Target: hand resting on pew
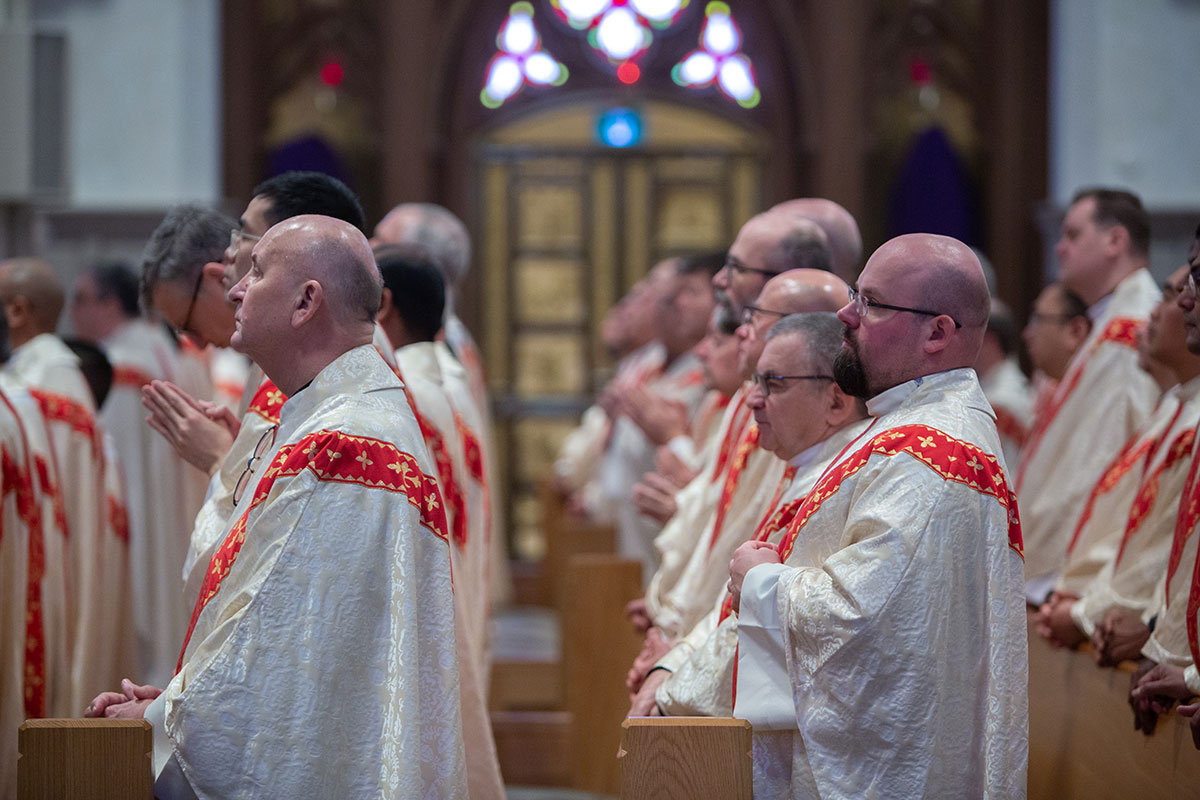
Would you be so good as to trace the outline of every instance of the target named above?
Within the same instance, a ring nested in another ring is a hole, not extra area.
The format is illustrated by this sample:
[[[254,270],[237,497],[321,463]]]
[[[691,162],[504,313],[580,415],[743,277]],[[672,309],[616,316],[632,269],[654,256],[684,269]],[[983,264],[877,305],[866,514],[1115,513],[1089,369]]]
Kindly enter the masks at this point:
[[[161,689],[148,685],[135,685],[128,679],[122,679],[120,692],[104,692],[93,699],[84,712],[84,717],[100,717],[120,719],[138,719],[143,718],[147,706],[162,693]]]

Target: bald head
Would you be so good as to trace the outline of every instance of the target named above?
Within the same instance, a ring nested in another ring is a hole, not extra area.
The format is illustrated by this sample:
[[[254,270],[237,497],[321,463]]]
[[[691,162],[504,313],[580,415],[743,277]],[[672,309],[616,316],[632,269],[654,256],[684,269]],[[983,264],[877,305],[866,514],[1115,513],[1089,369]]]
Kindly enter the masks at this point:
[[[294,257],[287,262],[291,269],[299,271],[301,280],[318,280],[324,288],[325,301],[337,319],[352,323],[363,322],[374,323],[381,299],[382,281],[372,252],[367,240],[355,226],[338,219],[316,215],[304,215],[291,218],[271,229],[268,234]]]
[[[355,347],[371,343],[383,286],[370,248],[363,234],[351,224],[330,217],[307,215],[290,218],[270,228],[251,252],[252,267],[228,293],[235,306],[235,330],[230,345],[254,359],[285,393],[293,394],[339,356]]]
[[[794,269],[779,274],[767,282],[760,297],[762,307],[787,313],[836,312],[848,301],[848,285],[841,278],[827,271],[812,269]]]
[[[418,249],[417,255],[434,264],[442,273],[447,283],[453,285],[462,281],[468,273],[471,253],[469,233],[461,220],[446,208],[432,203],[403,203],[393,208],[377,225],[371,241],[372,245],[415,245]]]
[[[952,369],[974,366],[979,353],[990,308],[990,298],[980,263],[969,247],[950,237],[928,234],[909,234],[888,241],[870,257],[858,281],[858,292],[867,308],[863,315],[855,305],[848,305],[838,313],[847,328],[847,347],[840,357],[835,375],[846,392],[867,398],[918,377]]]
[[[862,240],[858,226],[853,216],[843,207],[834,201],[823,198],[796,198],[776,205],[768,212],[799,216],[814,221],[825,234],[831,253],[833,271],[846,280],[852,280],[856,274],[862,257]]]
[[[783,317],[794,314],[816,312],[835,312],[848,302],[848,288],[846,283],[830,272],[810,269],[796,269],[781,273],[767,282],[755,303],[746,309],[741,327],[737,328],[739,368],[743,378],[748,378],[755,369],[771,327]]]
[[[24,343],[16,340],[24,335],[25,340],[41,333],[49,333],[54,331],[64,306],[65,292],[51,265],[44,260],[32,258],[19,258],[0,262],[0,296],[6,307],[16,304],[22,307],[22,312],[27,318],[25,324],[28,330],[21,332],[13,330],[13,345]],[[13,326],[12,313],[8,311],[10,328]]]

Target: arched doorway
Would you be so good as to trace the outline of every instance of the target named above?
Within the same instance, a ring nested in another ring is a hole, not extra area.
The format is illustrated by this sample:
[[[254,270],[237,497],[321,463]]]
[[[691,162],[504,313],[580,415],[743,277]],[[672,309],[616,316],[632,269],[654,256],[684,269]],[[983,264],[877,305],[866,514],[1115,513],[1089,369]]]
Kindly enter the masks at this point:
[[[765,145],[761,133],[703,110],[661,100],[647,100],[634,108],[644,132],[638,147],[614,148],[597,141],[597,123],[610,106],[599,94],[535,110],[484,133],[474,147],[475,185],[479,186],[473,295],[479,300],[477,322],[493,397],[511,543],[521,556],[536,556],[540,550],[536,481],[547,474],[562,441],[605,380],[610,366],[599,340],[599,325],[606,310],[656,262],[670,256],[724,250],[744,221],[761,207]]]

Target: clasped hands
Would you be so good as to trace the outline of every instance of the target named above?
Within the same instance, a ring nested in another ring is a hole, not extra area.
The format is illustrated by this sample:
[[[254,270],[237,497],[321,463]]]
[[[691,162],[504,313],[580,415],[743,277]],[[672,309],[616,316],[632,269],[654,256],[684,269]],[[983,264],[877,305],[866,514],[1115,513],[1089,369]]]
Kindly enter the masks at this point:
[[[735,551],[729,566],[731,578],[726,586],[732,597],[732,608],[735,613],[740,610],[740,597],[743,583],[746,575],[753,567],[767,563],[782,563],[777,545],[769,542],[753,540],[742,543]]]
[[[225,407],[215,403],[196,399],[170,382],[155,380],[142,388],[142,404],[150,413],[147,423],[168,441],[179,456],[210,476],[222,462],[240,428],[240,420]]]
[[[162,693],[161,689],[148,685],[135,685],[128,679],[121,679],[121,692],[104,692],[97,696],[84,710],[84,717],[89,718],[142,719],[147,706]]]

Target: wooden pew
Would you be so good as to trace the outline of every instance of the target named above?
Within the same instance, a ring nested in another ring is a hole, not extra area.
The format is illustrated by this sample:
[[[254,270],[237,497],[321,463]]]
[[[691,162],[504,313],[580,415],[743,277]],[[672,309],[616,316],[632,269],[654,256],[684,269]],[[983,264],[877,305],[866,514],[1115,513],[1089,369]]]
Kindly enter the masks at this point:
[[[1029,629],[1029,689],[1030,745],[1028,797],[1032,799],[1145,797],[1162,798],[1195,798],[1200,796],[1200,752],[1194,748],[1188,721],[1173,713],[1160,717],[1155,734],[1149,737],[1134,730],[1127,695],[1132,664],[1123,664],[1116,668],[1099,668],[1087,650],[1071,651],[1054,647],[1035,632],[1031,615]]]
[[[20,726],[18,737],[18,800],[56,800],[61,797],[79,800],[150,800],[153,790],[152,755],[152,728],[145,720],[76,719],[29,719]]]
[[[567,711],[571,714],[570,759],[573,787],[597,793],[616,794],[621,785],[616,757],[620,740],[620,725],[630,704],[624,682],[630,665],[641,649],[642,641],[634,632],[623,612],[624,605],[642,590],[640,562],[608,555],[573,555],[566,570],[566,585],[571,588],[564,596],[562,639]]]
[[[621,773],[621,797],[625,800],[648,798],[669,800],[752,800],[752,730],[748,721],[730,718],[685,717],[644,717],[628,719],[621,725],[621,745],[618,757]]]

